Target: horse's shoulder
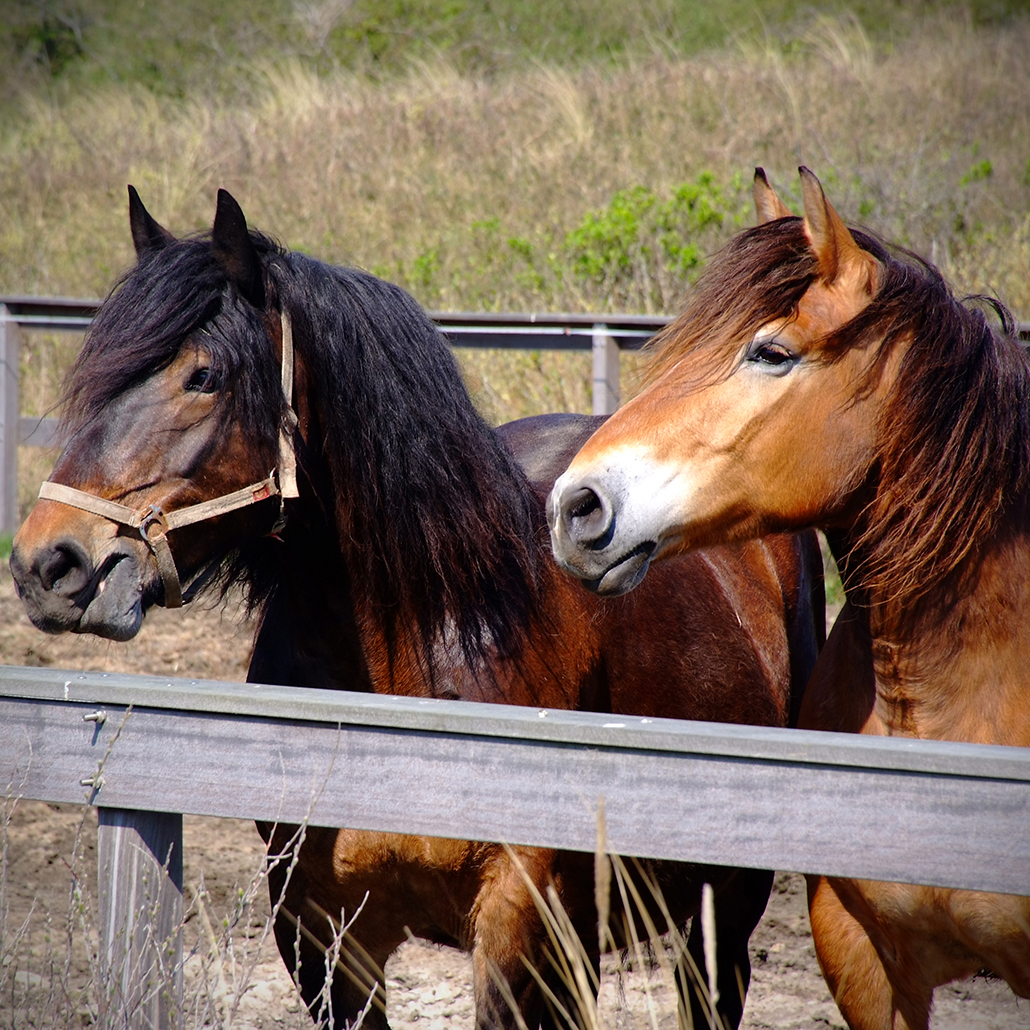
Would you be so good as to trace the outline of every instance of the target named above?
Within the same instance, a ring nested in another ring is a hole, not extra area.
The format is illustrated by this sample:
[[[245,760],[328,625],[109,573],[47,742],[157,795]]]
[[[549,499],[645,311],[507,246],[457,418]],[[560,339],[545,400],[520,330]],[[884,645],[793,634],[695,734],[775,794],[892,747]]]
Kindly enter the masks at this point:
[[[566,468],[574,456],[590,436],[605,420],[606,416],[595,416],[565,413],[554,413],[528,417],[501,425],[495,431],[520,464],[526,476],[535,487],[549,491],[555,480]]]

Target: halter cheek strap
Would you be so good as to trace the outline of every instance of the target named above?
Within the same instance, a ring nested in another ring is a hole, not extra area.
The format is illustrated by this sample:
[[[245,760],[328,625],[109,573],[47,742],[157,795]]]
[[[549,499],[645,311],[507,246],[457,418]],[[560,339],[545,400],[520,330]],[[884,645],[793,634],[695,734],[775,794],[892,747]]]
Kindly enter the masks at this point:
[[[299,497],[296,474],[297,463],[293,440],[293,435],[298,426],[299,421],[293,407],[294,371],[294,353],[291,321],[284,307],[280,315],[282,347],[281,372],[281,388],[286,401],[286,411],[285,424],[280,426],[278,478],[280,495],[283,499]],[[273,532],[278,532],[286,522],[283,517],[282,522]]]
[[[281,314],[282,338],[282,388],[287,404],[285,424],[280,428],[278,473],[275,469],[264,480],[224,495],[169,512],[153,504],[136,509],[69,486],[48,481],[41,485],[39,496],[83,510],[138,531],[154,556],[163,582],[165,608],[179,608],[185,602],[182,586],[167,539],[168,532],[254,504],[274,496],[280,496],[280,516],[272,532],[277,533],[286,522],[281,505],[285,499],[299,497],[296,475],[296,455],[292,439],[298,420],[292,406],[294,360],[291,322],[285,310]],[[202,574],[187,590],[185,599],[189,601],[209,576]]]

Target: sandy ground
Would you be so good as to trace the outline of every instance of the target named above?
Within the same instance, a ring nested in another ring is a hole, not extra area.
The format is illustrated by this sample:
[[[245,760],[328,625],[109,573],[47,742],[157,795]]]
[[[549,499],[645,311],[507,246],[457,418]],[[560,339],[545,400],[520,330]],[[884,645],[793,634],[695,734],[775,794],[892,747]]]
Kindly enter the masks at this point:
[[[72,1013],[75,1025],[91,1025],[88,993],[80,994],[90,975],[95,906],[95,815],[92,811],[23,800],[6,811],[3,834],[5,874],[0,883],[0,1028],[61,1027],[52,1012]],[[213,933],[229,935],[232,944],[223,954],[219,987],[195,901],[186,924],[188,1027],[218,1026],[252,1030],[302,1030],[310,1025],[264,925],[270,908],[264,890],[236,917],[240,899],[262,863],[262,842],[251,823],[187,816],[184,826],[186,903],[200,895]],[[124,645],[80,637],[48,637],[33,629],[24,615],[5,566],[0,573],[0,659],[3,663],[232,679],[244,679],[252,630],[236,613],[195,607],[182,612],[153,611],[137,639]],[[743,1025],[748,1030],[802,1030],[845,1027],[819,973],[808,928],[802,877],[780,873],[767,913],[752,939],[753,978]],[[463,953],[411,940],[392,957],[387,967],[389,1017],[395,1028],[473,1030],[471,967]],[[622,968],[614,956],[606,960],[600,1001],[601,1026],[608,1030],[671,1030],[676,1026],[674,997],[659,968]],[[931,1030],[1027,1030],[1030,1026],[1030,1003],[1017,1001],[1004,984],[979,979],[938,990]],[[66,932],[70,910],[74,933]]]

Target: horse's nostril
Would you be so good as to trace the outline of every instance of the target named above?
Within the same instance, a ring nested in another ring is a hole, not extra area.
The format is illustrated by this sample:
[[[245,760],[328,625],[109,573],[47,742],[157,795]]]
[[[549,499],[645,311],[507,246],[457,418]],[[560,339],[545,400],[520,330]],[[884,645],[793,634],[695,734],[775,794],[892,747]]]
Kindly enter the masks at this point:
[[[577,492],[570,501],[568,513],[570,519],[582,519],[587,517],[595,511],[601,508],[601,503],[595,492],[587,487]]]
[[[611,513],[601,496],[590,487],[581,487],[567,494],[562,507],[566,531],[571,539],[578,544],[595,547],[604,544],[611,525]]]
[[[66,597],[79,593],[89,584],[92,573],[91,564],[83,550],[74,544],[64,543],[55,546],[39,565],[39,579],[45,589]]]

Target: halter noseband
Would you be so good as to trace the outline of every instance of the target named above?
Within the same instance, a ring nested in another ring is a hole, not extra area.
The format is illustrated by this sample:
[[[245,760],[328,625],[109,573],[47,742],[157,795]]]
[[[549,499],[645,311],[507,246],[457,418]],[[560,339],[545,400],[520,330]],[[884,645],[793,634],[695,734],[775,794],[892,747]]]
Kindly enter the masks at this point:
[[[299,497],[296,476],[296,455],[291,435],[299,422],[292,406],[294,365],[292,329],[288,313],[284,310],[281,314],[282,358],[281,383],[287,406],[286,420],[279,430],[279,465],[263,480],[227,494],[168,512],[153,504],[136,509],[66,485],[46,481],[40,486],[39,497],[75,507],[138,531],[154,556],[163,582],[165,608],[177,608],[193,597],[209,578],[214,567],[197,577],[184,593],[167,538],[168,532],[254,504],[274,496],[280,496],[280,514],[272,533],[278,532],[286,522],[282,504],[286,499]]]

